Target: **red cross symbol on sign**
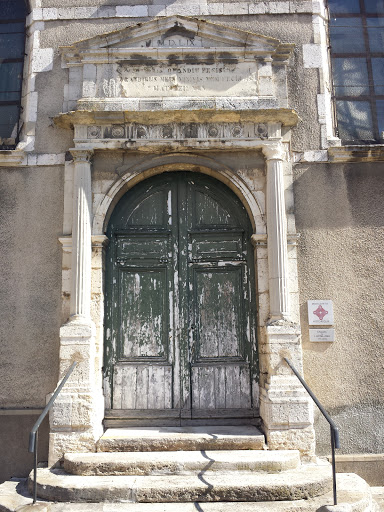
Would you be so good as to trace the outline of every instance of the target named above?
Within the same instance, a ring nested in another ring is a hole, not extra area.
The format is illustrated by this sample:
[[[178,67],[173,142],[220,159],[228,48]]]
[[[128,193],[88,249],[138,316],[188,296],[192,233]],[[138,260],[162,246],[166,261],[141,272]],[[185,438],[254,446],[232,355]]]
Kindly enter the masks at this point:
[[[319,305],[317,309],[313,311],[313,315],[314,314],[322,321],[324,317],[328,314],[328,311],[325,310],[322,306],[323,305]]]

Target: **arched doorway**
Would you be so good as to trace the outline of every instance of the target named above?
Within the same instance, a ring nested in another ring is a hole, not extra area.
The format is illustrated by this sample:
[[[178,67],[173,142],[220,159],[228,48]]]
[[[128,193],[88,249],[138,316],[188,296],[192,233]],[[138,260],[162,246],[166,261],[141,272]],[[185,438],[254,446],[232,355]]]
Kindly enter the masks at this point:
[[[107,234],[110,241],[106,256],[105,332],[104,372],[106,403],[105,421],[108,426],[122,426],[131,424],[172,425],[206,423],[256,422],[258,415],[258,372],[255,330],[255,293],[253,252],[251,244],[251,225],[244,207],[234,193],[223,184],[207,176],[191,172],[171,172],[158,175],[138,184],[120,199],[110,218]]]

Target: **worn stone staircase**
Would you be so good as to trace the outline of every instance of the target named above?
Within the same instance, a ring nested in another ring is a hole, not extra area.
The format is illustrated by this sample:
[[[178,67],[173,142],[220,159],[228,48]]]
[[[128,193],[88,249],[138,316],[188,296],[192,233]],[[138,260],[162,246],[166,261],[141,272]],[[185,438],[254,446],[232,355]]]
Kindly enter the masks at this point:
[[[328,463],[301,464],[299,451],[291,450],[270,451],[266,449],[263,436],[254,426],[240,427],[201,427],[173,428],[109,429],[98,442],[97,453],[69,453],[65,455],[63,469],[39,468],[37,482],[40,510],[53,511],[153,512],[200,511],[213,512],[233,510],[237,512],[262,511],[319,511],[368,512],[376,510],[368,485],[356,475],[341,475],[339,479],[339,501],[344,503],[342,508],[329,507],[332,503],[332,485],[331,468]],[[0,511],[17,509],[2,508],[0,492]],[[31,473],[29,484],[31,490],[33,482]]]

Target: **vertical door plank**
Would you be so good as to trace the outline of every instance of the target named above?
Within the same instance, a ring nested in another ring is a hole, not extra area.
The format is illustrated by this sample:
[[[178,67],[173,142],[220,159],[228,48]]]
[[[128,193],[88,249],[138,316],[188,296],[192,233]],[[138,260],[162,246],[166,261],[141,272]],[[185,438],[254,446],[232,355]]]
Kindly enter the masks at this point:
[[[167,409],[171,409],[173,406],[173,388],[174,384],[173,379],[173,371],[171,366],[167,366],[169,367],[164,367],[164,381],[163,385],[164,403],[164,408]]]
[[[226,406],[226,387],[225,370],[224,366],[220,365],[215,367],[216,383],[215,389],[216,393],[216,407],[223,410]]]
[[[120,368],[120,372],[122,373],[123,377],[121,384],[121,396],[122,394],[121,407],[123,409],[132,409],[136,407],[136,403],[137,371],[136,366],[124,366]],[[115,385],[115,389],[117,389],[117,385]]]
[[[240,373],[240,408],[251,408],[251,395],[250,376],[249,365],[239,367]]]
[[[148,409],[148,385],[149,375],[148,366],[137,366],[137,372],[136,391],[135,389],[136,397],[136,409]]]
[[[113,378],[114,383],[113,394],[113,408],[117,408],[118,409],[122,408],[122,388],[123,390],[122,382],[122,380],[123,382],[121,369],[119,367],[115,367],[114,369]]]

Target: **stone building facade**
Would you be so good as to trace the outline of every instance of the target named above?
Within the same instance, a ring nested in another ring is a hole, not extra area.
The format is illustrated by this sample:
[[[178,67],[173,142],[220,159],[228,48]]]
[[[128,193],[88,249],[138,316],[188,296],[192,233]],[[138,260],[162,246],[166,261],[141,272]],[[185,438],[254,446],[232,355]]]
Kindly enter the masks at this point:
[[[383,179],[381,76],[384,56],[375,51],[368,59],[369,87],[357,79],[358,95],[347,89],[367,48],[344,55],[337,43],[360,18],[369,41],[371,22],[379,33],[384,9],[381,1],[327,3],[323,0],[252,1],[248,2],[95,0],[31,0],[25,12],[26,39],[19,117],[3,129],[0,155],[1,229],[3,243],[0,412],[4,478],[29,472],[31,462],[27,455],[27,434],[47,398],[74,360],[79,362],[43,429],[40,459],[55,465],[65,451],[92,451],[105,426],[228,423],[261,425],[270,448],[298,448],[306,459],[329,451],[329,434],[308,396],[283,359],[287,356],[301,372],[341,429],[341,452],[355,458],[383,453],[383,367],[381,351],[383,287],[381,257],[384,244]],[[330,326],[316,326],[329,336],[326,341],[315,341],[308,315],[308,301],[333,302],[334,320]],[[331,25],[337,19],[347,20],[345,25]]]

